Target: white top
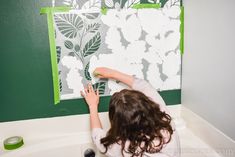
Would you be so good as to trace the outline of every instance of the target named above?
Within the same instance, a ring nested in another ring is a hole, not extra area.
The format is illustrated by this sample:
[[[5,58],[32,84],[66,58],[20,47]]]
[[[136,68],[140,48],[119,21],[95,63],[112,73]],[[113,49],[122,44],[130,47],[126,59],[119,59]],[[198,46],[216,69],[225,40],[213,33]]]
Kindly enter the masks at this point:
[[[133,85],[132,84],[132,89],[140,91],[150,98],[160,106],[161,111],[165,111],[168,115],[169,113],[169,112],[164,101],[160,95],[159,94],[147,81],[140,79],[135,78]],[[169,143],[165,144],[160,152],[151,154],[147,153],[144,153],[143,157],[180,157],[180,145],[178,136],[174,123],[172,122],[171,124],[174,131],[172,135],[171,140]],[[101,139],[106,136],[106,132],[103,129],[99,128],[96,128],[92,129],[92,138],[94,143],[97,147],[99,151],[103,152],[105,151],[105,147],[100,143],[100,139]],[[108,149],[106,155],[109,157],[122,157],[121,146],[121,145],[115,143]],[[124,152],[123,152],[125,157],[128,157],[132,155]]]

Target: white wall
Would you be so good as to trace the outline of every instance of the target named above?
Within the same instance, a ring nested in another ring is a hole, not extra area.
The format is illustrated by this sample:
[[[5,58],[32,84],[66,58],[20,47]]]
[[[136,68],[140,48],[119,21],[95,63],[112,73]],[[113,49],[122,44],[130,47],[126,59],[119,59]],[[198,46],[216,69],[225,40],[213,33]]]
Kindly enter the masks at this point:
[[[185,12],[185,53],[183,57],[182,98],[182,104],[189,108],[193,111],[198,114],[234,140],[235,140],[235,60],[235,0],[196,0],[184,0]]]

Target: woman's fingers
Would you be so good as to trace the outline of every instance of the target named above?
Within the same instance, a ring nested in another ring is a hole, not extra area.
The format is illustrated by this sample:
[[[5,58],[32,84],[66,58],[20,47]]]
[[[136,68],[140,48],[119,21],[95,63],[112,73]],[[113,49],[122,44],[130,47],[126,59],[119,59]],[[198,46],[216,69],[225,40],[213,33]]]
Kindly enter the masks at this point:
[[[94,92],[94,91],[93,87],[91,83],[88,83],[88,88],[89,92]]]
[[[97,94],[98,90],[94,91],[94,89],[91,83],[88,83],[87,86],[87,88],[84,88],[84,92],[82,91],[80,91],[81,95],[85,98],[87,95],[91,94],[95,93],[94,94],[99,95],[99,93]]]
[[[84,91],[86,95],[89,93],[93,93],[94,91],[93,87],[91,83],[88,83],[87,86],[87,88],[84,88]]]
[[[96,95],[99,96],[99,90],[97,89],[96,91]]]
[[[86,95],[85,94],[83,91],[80,91],[81,95],[85,98]]]
[[[99,103],[99,95],[98,91],[94,91],[93,87],[91,83],[87,84],[87,87],[84,88],[84,91],[80,91],[82,96],[83,96],[90,109],[93,108],[97,108]]]
[[[87,88],[84,88],[85,94],[87,95],[89,91],[88,90]]]

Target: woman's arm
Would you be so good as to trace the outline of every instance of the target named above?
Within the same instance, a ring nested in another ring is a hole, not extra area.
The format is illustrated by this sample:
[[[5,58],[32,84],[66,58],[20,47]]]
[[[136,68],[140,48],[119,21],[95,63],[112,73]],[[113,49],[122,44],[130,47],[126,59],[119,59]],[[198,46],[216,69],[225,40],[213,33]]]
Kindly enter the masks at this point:
[[[162,111],[166,111],[168,114],[169,112],[166,107],[166,105],[164,101],[160,95],[153,86],[146,81],[142,79],[138,79],[133,77],[133,76],[120,72],[115,70],[103,67],[100,67],[95,69],[94,74],[96,77],[103,78],[108,78],[120,81],[124,83],[131,88],[135,90],[137,90],[143,93],[150,98],[159,105]]]
[[[81,91],[81,94],[85,99],[89,107],[90,115],[90,121],[91,129],[98,128],[102,128],[102,127],[99,117],[98,112],[99,96],[99,92],[98,90],[95,92],[91,84],[88,84],[88,87],[84,89],[85,93]]]
[[[88,84],[88,87],[84,89],[85,93],[81,91],[81,94],[85,99],[89,107],[90,113],[90,119],[91,129],[96,128],[102,128],[102,127],[98,114],[99,95],[98,90],[95,92],[91,84]],[[123,83],[132,88],[132,87],[134,80],[133,76],[111,69],[102,67],[95,69],[94,74],[96,77],[103,78],[107,78],[117,80]]]

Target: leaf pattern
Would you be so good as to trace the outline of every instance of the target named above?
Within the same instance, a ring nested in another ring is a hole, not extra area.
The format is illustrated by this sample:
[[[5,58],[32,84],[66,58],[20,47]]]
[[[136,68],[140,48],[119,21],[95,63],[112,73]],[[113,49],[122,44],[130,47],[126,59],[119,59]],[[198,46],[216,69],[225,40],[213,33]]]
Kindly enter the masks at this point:
[[[170,77],[173,70],[163,70],[171,64],[171,60],[177,59],[176,53],[178,53],[178,49],[173,52],[171,51],[167,52],[162,45],[167,46],[166,50],[168,50],[168,44],[164,44],[167,38],[158,38],[157,33],[153,37],[151,34],[152,31],[148,31],[144,26],[140,25],[142,31],[145,35],[129,41],[128,33],[125,33],[124,28],[127,27],[125,22],[130,21],[133,19],[133,12],[127,10],[121,14],[116,13],[111,16],[111,14],[103,15],[99,12],[95,12],[96,14],[92,11],[88,11],[81,13],[70,12],[66,13],[55,13],[60,19],[60,23],[57,23],[54,15],[55,26],[55,30],[57,33],[56,44],[61,47],[61,55],[58,51],[58,69],[63,71],[59,77],[63,81],[59,80],[60,94],[66,96],[66,94],[74,94],[74,97],[81,98],[76,92],[83,88],[82,83],[92,82],[95,89],[100,91],[100,94],[104,95],[113,93],[119,89],[119,85],[113,84],[108,84],[107,80],[100,79],[100,80],[93,79],[91,69],[93,69],[97,66],[110,62],[111,66],[119,67],[121,65],[120,69],[128,66],[122,66],[127,64],[121,59],[109,52],[130,52],[128,63],[130,62],[132,71],[136,71],[135,75],[139,77],[144,72],[143,77],[155,83],[154,88],[172,89]],[[73,29],[75,28],[70,20],[64,20],[62,24],[61,20],[62,14],[69,14],[65,17],[70,17],[70,14],[75,14],[80,17],[82,25],[81,29],[77,32],[77,28],[70,33],[76,32],[75,38],[66,37],[66,36],[62,34],[60,29],[67,30],[67,24],[70,24]],[[115,8],[124,7],[124,3],[129,7],[134,4],[139,3],[140,0],[121,0],[123,1],[113,0]],[[171,10],[168,11],[170,5],[179,0],[169,0],[165,3],[163,11],[159,12],[159,14],[165,13],[167,18],[172,15]],[[143,53],[144,59],[138,61],[138,65],[144,63],[143,68],[139,65],[135,67],[135,57],[137,53],[130,53],[132,52],[138,52],[138,59]],[[168,28],[166,23],[167,28],[162,31],[158,31],[164,35],[166,30],[178,30],[178,27],[170,27]],[[144,19],[153,19],[155,18],[145,18],[152,15],[149,15],[134,13],[136,18],[142,15]],[[161,45],[160,50],[164,50],[167,55],[157,53],[158,48],[157,45]],[[178,66],[174,66],[174,75],[177,71],[177,78],[178,76]],[[118,64],[112,64],[113,56],[116,61],[118,58]],[[157,24],[152,20],[145,20],[150,24]],[[147,46],[143,40],[146,40],[146,43],[150,45],[151,49],[147,50]],[[70,0],[85,4],[86,2],[79,0]],[[107,23],[101,18],[109,17]],[[155,0],[144,0],[154,4]],[[145,56],[145,50],[152,54],[150,54]],[[64,29],[61,25],[66,22],[66,26]],[[164,56],[169,59],[164,62],[163,61]],[[136,25],[132,20],[132,27]],[[142,19],[139,19],[139,22],[146,21]],[[175,76],[173,81],[178,81]],[[62,60],[62,56],[68,56]],[[70,89],[70,83],[74,83]],[[128,44],[128,49],[124,46]],[[178,20],[178,16],[176,19],[169,20]],[[156,0],[156,2],[160,2],[160,0]],[[123,15],[122,17],[116,15]],[[120,27],[118,24],[120,20]],[[132,31],[135,27],[131,28]],[[104,0],[103,0],[102,4],[104,4]],[[119,19],[118,23],[116,19]],[[163,24],[160,21],[159,24]],[[134,34],[138,34],[135,31]],[[157,59],[157,65],[156,67],[156,61]],[[65,99],[62,96],[61,99]],[[153,73],[154,75],[149,75]]]
[[[129,8],[133,6],[135,4],[139,4],[140,2],[140,0],[127,0],[124,6],[124,8]]]
[[[77,43],[74,48],[75,51],[78,52],[80,51],[80,47]]]
[[[164,5],[164,7],[168,7],[168,8],[176,5],[180,5],[180,0],[168,0]]]
[[[58,14],[54,15],[55,22],[60,32],[66,37],[71,38],[75,38],[77,36],[79,29],[80,31],[83,27],[83,22],[81,18],[76,14]]]
[[[157,0],[148,0],[149,3],[157,3]]]
[[[73,49],[73,43],[71,41],[67,40],[64,42],[65,47],[68,49]]]
[[[114,4],[114,8],[119,10],[120,8],[121,10],[121,4],[118,2],[117,2]]]
[[[88,44],[87,42],[83,50],[83,57],[85,57],[94,53],[98,50],[101,43],[101,36],[99,32],[90,40],[89,40]]]
[[[101,14],[97,13],[87,13],[83,14],[86,18],[91,20],[94,19],[95,19]]]
[[[93,24],[89,24],[86,29],[87,34],[89,32],[90,33],[94,33],[99,29],[100,25],[99,23],[95,23]]]
[[[62,92],[63,87],[62,86],[62,82],[60,78],[59,80],[59,84],[60,92]]]
[[[62,87],[62,81],[60,77],[59,81],[59,85],[60,91],[61,93],[63,88]],[[61,71],[58,72],[59,76],[61,75]]]
[[[101,5],[100,0],[88,0],[82,7],[82,9],[100,9],[101,7]]]
[[[61,62],[60,61],[61,51],[61,47],[60,46],[56,46],[57,58],[57,63]]]
[[[167,2],[169,0],[160,0],[161,6],[161,7],[165,7],[164,6]]]
[[[75,55],[75,53],[73,52],[69,52],[68,56],[70,56],[74,57]]]
[[[106,6],[111,8],[115,5],[114,4],[113,0],[106,0],[104,1]]]
[[[98,90],[99,90],[99,94],[101,95],[105,93],[105,90],[106,82],[99,82],[97,83],[96,83],[92,85],[95,91]]]
[[[84,74],[86,79],[90,81],[91,79],[92,81],[92,79],[89,72],[89,66],[90,62],[89,61],[85,67],[84,72]]]
[[[63,4],[64,4],[73,8],[77,9],[81,8],[79,6],[79,1],[81,0],[64,0]]]

